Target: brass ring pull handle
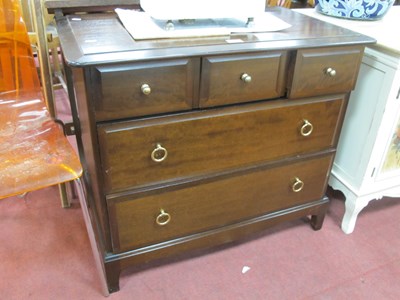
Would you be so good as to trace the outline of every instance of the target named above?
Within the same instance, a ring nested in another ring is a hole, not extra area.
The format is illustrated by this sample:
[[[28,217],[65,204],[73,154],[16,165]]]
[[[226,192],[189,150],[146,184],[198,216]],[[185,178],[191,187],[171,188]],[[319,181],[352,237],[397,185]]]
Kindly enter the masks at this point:
[[[142,84],[141,89],[142,93],[145,95],[149,95],[151,93],[151,89],[149,85],[147,84]]]
[[[160,226],[164,226],[168,224],[171,220],[171,215],[167,213],[162,209],[160,209],[160,213],[157,217],[156,219],[156,223]]]
[[[325,70],[325,74],[330,75],[328,76],[332,77],[336,76],[336,70],[330,67],[329,67]]]
[[[241,80],[246,83],[250,83],[252,81],[252,77],[248,74],[247,73],[243,73],[241,76]]]
[[[166,149],[167,148],[162,147],[161,144],[157,144],[155,149],[152,151],[151,155],[151,159],[155,162],[160,162],[164,161],[167,157],[168,153]]]
[[[297,177],[295,177],[293,181],[292,187],[292,191],[298,193],[296,192],[300,192],[302,190],[304,186],[304,182],[302,181]]]
[[[300,131],[301,135],[305,137],[310,135],[313,131],[313,125],[306,119],[304,119],[303,122],[303,124],[301,128],[300,127]]]

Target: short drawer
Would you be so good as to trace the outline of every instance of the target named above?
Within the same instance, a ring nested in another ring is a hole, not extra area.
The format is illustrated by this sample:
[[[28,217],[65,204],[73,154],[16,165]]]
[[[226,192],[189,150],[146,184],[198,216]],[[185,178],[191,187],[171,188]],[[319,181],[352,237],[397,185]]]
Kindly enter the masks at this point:
[[[92,86],[96,96],[94,101],[97,120],[105,120],[160,113],[191,109],[197,95],[199,76],[199,59],[180,59],[176,60],[157,61],[141,63],[101,66],[94,68],[92,72]]]
[[[277,51],[275,52],[269,52],[253,54],[214,56],[205,57],[202,61],[202,70],[200,100],[200,107],[206,107],[265,99],[277,98],[283,96],[285,92],[287,68],[287,52],[283,51]]]
[[[340,98],[321,98],[317,100],[301,100],[297,101],[281,100],[265,102],[234,107],[229,107],[162,117],[108,124],[98,125],[102,169],[106,194],[151,184],[158,184],[248,165],[331,148],[336,145],[338,128],[344,109],[344,100]]]
[[[355,86],[361,61],[363,54],[363,47],[356,46],[352,47],[342,47],[315,49],[310,49],[298,50],[292,74],[292,80],[289,84],[288,93],[288,98],[299,98],[309,96],[323,95],[337,93],[343,93],[351,91]]]
[[[122,199],[109,200],[108,204],[113,247],[114,252],[120,252],[141,247],[152,244],[219,227],[297,205],[320,199],[324,194],[333,156],[333,154],[273,168],[260,168],[255,171],[238,174],[209,182],[199,183],[186,187],[162,193],[158,192],[148,195]]]

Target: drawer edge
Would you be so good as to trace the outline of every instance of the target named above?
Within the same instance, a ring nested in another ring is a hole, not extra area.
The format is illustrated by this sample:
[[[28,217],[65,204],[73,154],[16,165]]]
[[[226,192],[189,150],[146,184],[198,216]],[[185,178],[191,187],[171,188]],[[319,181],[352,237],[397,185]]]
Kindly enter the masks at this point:
[[[328,156],[336,152],[336,148],[330,148],[323,151],[308,153],[298,156],[292,157],[288,157],[275,161],[269,161],[237,168],[216,172],[212,174],[204,174],[181,179],[182,180],[171,180],[171,181],[153,185],[148,185],[128,190],[108,194],[105,196],[108,207],[111,203],[116,203],[127,200],[127,198],[132,199],[132,197],[138,198],[146,194],[159,193],[161,189],[165,192],[179,189],[212,181],[223,179],[228,177],[240,175],[253,172],[258,170],[267,169],[283,166],[304,160],[308,160],[320,157]]]
[[[108,253],[105,258],[105,263],[121,262],[122,267],[137,263],[138,264],[153,259],[161,258],[181,252],[182,250],[186,251],[199,248],[200,243],[204,244],[201,248],[205,249],[218,245],[229,243],[239,239],[247,237],[250,234],[258,232],[274,225],[281,221],[280,219],[285,218],[285,221],[293,220],[309,215],[313,216],[325,214],[329,204],[329,198],[325,196],[320,199],[289,208],[268,213],[264,215],[225,226],[186,236],[136,249],[115,254]],[[314,228],[317,230],[320,228]]]

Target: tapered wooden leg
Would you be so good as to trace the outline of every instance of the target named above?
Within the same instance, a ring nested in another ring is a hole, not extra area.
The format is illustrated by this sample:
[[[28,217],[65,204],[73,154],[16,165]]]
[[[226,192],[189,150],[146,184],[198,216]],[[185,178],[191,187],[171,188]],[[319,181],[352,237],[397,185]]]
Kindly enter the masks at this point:
[[[310,223],[313,229],[315,230],[319,230],[322,228],[323,222],[329,206],[329,202],[328,198],[326,198],[327,202],[321,205],[319,208],[317,213],[311,216],[311,221]]]
[[[106,276],[108,289],[109,293],[111,293],[119,291],[120,287],[119,286],[119,280],[121,271],[120,267],[119,262],[107,262],[105,265]]]

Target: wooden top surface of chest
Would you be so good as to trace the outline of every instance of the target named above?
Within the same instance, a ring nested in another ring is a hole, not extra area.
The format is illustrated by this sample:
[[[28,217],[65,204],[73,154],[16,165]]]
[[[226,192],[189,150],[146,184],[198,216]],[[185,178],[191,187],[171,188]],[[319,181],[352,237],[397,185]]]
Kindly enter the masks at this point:
[[[89,65],[120,62],[125,61],[144,61],[153,59],[186,57],[191,56],[212,55],[224,53],[235,53],[270,50],[311,48],[319,47],[365,44],[374,43],[375,39],[301,14],[281,7],[266,8],[270,13],[293,26],[282,31],[258,33],[234,34],[228,36],[151,40],[135,41],[123,26],[116,14],[112,12],[104,13],[95,13],[74,15],[72,14],[58,17],[57,27],[66,62],[72,66],[82,67]]]

